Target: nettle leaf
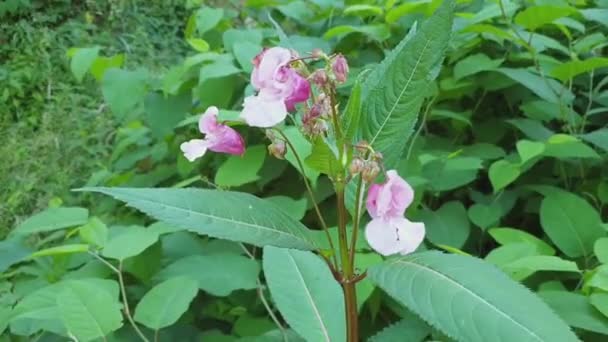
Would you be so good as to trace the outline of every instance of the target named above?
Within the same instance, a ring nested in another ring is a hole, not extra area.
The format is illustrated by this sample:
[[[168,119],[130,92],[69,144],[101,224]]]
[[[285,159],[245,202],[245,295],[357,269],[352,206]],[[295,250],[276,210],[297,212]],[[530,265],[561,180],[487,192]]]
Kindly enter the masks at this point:
[[[180,276],[184,276],[196,280],[200,289],[215,296],[228,296],[232,291],[243,289],[256,289],[259,270],[260,269],[257,261],[251,259],[240,255],[223,253],[208,255],[198,255],[190,256],[179,259],[162,270],[156,277],[159,280],[169,279]]]
[[[308,341],[346,341],[346,327],[345,316],[344,299],[342,290],[327,266],[321,258],[309,252],[268,246],[264,248],[263,261],[263,267],[268,287],[277,307],[292,329]]]
[[[533,31],[542,26],[550,23],[557,19],[568,16],[578,11],[574,8],[565,6],[542,5],[538,6],[531,6],[520,12],[514,18],[515,23],[525,28]]]
[[[248,147],[243,156],[230,156],[217,170],[214,181],[219,187],[234,187],[239,186],[256,181],[261,177],[258,174],[262,167],[267,154],[265,145],[257,145],[255,146]]]
[[[310,250],[315,248],[314,240],[306,227],[283,212],[273,204],[246,193],[213,190],[195,189],[181,189],[159,188],[155,189],[137,188],[86,188],[82,191],[92,191],[107,194],[161,221],[194,232],[228,240],[244,242],[259,246],[269,245]]]
[[[151,329],[157,330],[174,324],[187,309],[198,291],[198,285],[195,280],[185,277],[176,277],[159,284],[146,293],[136,307],[134,317],[135,321],[141,323]]]
[[[89,341],[104,337],[111,332],[116,330],[122,326],[121,304],[112,296],[93,282],[77,281],[73,281],[65,284],[57,296],[57,306],[59,314],[69,332],[73,335],[80,341]]]
[[[359,123],[361,118],[361,101],[362,103],[361,94],[362,88],[361,84],[361,80],[359,77],[355,82],[350,95],[343,115],[341,116],[342,120],[342,128],[344,136],[347,141],[351,141],[355,136],[359,127]]]
[[[368,270],[369,278],[391,296],[428,322],[453,338],[460,341],[480,342],[491,341],[579,341],[566,324],[553,313],[550,308],[530,291],[510,279],[491,265],[477,258],[459,255],[450,255],[437,252],[426,252],[389,260]]]
[[[608,58],[602,57],[595,57],[584,60],[585,61],[576,60],[563,63],[554,68],[551,72],[551,76],[552,76],[564,82],[578,75],[589,72],[595,69],[600,68],[608,67]]]
[[[540,211],[541,226],[545,232],[558,248],[567,255],[572,258],[591,255],[595,241],[600,237],[604,237],[606,233],[601,225],[602,222],[599,213],[584,199],[574,194],[563,191],[550,193],[542,200]]]
[[[395,166],[399,159],[412,132],[427,89],[438,73],[438,69],[443,61],[443,55],[450,39],[453,15],[454,1],[445,1],[433,16],[424,22],[421,27],[415,34],[407,36],[368,77],[363,85],[362,99],[363,97],[362,111],[365,115],[361,124],[362,137],[368,141],[373,148],[383,154],[386,167],[391,168]]]
[[[30,217],[24,221],[11,232],[11,236],[20,236],[37,233],[48,232],[80,225],[85,224],[88,218],[88,210],[84,208],[74,207],[60,207],[56,208],[50,208],[43,211]]]
[[[102,255],[105,257],[120,260],[124,260],[142,253],[146,249],[158,241],[159,235],[157,232],[138,226],[131,226],[133,227],[124,228],[125,231],[120,233],[116,236],[108,240],[102,251]]]

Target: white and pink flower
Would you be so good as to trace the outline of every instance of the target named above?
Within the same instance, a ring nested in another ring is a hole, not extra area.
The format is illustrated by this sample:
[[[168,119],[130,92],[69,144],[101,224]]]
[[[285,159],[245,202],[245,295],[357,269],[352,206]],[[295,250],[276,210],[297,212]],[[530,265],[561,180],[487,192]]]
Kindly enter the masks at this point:
[[[414,200],[414,192],[410,185],[392,169],[387,172],[387,181],[382,184],[374,184],[370,186],[366,203],[367,209],[372,219],[367,225],[365,233],[369,245],[376,251],[385,256],[398,253],[407,254],[415,251],[422,242],[425,235],[425,228],[424,223],[410,221],[404,217],[405,211]]]
[[[249,126],[266,128],[274,126],[283,121],[289,112],[295,110],[295,104],[306,101],[310,95],[310,83],[288,64],[295,58],[290,50],[279,47],[274,47],[263,51],[253,59],[254,67],[251,77],[251,82],[257,94],[245,98],[244,107],[241,116]]]
[[[201,117],[199,121],[199,131],[205,135],[205,139],[193,139],[181,144],[180,148],[186,158],[190,161],[192,161],[203,156],[207,150],[235,155],[242,155],[245,150],[245,144],[243,139],[238,132],[228,126],[218,122],[217,118],[219,111],[217,107],[211,105]]]

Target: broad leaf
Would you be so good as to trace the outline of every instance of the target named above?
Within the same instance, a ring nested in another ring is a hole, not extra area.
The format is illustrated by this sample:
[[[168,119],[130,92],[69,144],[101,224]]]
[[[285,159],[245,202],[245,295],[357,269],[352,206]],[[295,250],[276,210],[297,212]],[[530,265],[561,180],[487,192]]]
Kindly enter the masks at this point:
[[[608,237],[604,237],[599,239],[595,241],[594,246],[594,253],[597,258],[600,262],[604,264],[608,264]]]
[[[104,99],[108,104],[117,119],[123,119],[129,115],[143,101],[147,91],[149,77],[147,72],[143,69],[132,71],[113,68],[106,71],[103,77],[102,84],[102,92]]]
[[[597,239],[607,234],[601,226],[601,219],[599,213],[586,201],[582,198],[574,194],[562,191],[560,192],[552,193],[543,199],[540,210],[540,218],[543,229],[560,250],[570,257],[590,256],[593,251],[593,245]]]
[[[519,165],[511,163],[506,160],[498,160],[490,166],[488,174],[494,190],[494,194],[501,190],[514,181],[519,177],[520,173],[520,169]]]
[[[598,57],[593,57],[595,58],[590,58],[583,61],[576,60],[561,64],[555,68],[551,72],[551,76],[552,76],[564,82],[578,75],[589,72],[595,69],[600,68],[608,67],[608,58]]]
[[[172,95],[166,96],[158,92],[151,92],[146,97],[144,103],[144,108],[146,113],[145,117],[146,121],[152,132],[157,138],[161,139],[172,132],[174,127],[186,116],[192,106],[192,100],[190,92],[184,92],[177,95]]]
[[[321,258],[309,252],[268,246],[264,248],[263,263],[264,273],[273,299],[284,318],[297,333],[309,341],[346,341],[346,326],[343,291]]]
[[[522,230],[510,228],[502,228],[493,228],[488,230],[488,232],[496,241],[502,245],[516,244],[521,243],[526,243],[534,246],[542,253],[548,255],[555,255],[555,249],[542,240]]]
[[[419,342],[424,341],[425,338],[431,331],[430,327],[421,320],[412,315],[411,319],[403,319],[385,328],[381,331],[370,338],[367,342],[391,342],[398,341]]]
[[[580,294],[562,291],[540,291],[539,295],[557,314],[561,316],[563,320],[573,327],[596,332],[606,335],[608,332],[608,318],[605,317],[590,304],[588,298]]]
[[[437,245],[446,245],[458,248],[463,247],[470,233],[470,224],[467,216],[467,212],[461,202],[453,201],[444,204],[437,211],[424,210],[422,213],[422,218],[425,224],[427,236],[430,241]]]
[[[342,116],[342,128],[344,136],[347,142],[350,142],[355,136],[359,127],[359,123],[361,118],[361,81],[358,77],[352,90],[343,115]]]
[[[215,182],[218,186],[225,187],[234,187],[243,185],[257,180],[261,177],[258,174],[264,163],[267,154],[265,145],[256,145],[254,146],[248,147],[243,156],[230,156],[218,169],[215,175]]]
[[[331,175],[332,178],[341,171],[342,168],[336,153],[323,138],[319,137],[314,141],[311,154],[306,158],[305,163],[307,166],[323,174]]]
[[[273,204],[246,193],[197,189],[179,189],[111,188],[86,188],[82,190],[104,193],[125,202],[130,206],[136,208],[161,221],[194,232],[228,240],[244,242],[259,246],[270,245],[302,249],[314,249],[315,245],[309,231],[302,224],[283,212]]]
[[[76,79],[81,82],[84,77],[86,73],[91,67],[96,59],[97,59],[100,48],[98,47],[92,47],[90,48],[83,48],[71,49],[68,53],[71,58],[70,68]]]
[[[88,210],[83,208],[73,207],[60,207],[56,208],[51,208],[30,217],[24,221],[11,232],[11,234],[20,236],[22,235],[53,231],[74,226],[82,225],[87,222],[88,216]]]
[[[137,255],[143,252],[147,248],[154,244],[158,239],[158,233],[154,231],[138,226],[132,226],[123,229],[125,230],[109,240],[102,251],[102,255],[105,257],[119,260],[123,260]]]
[[[136,307],[134,317],[135,321],[143,324],[149,328],[156,330],[169,326],[175,323],[179,318],[188,308],[190,303],[196,295],[198,291],[198,285],[196,281],[192,279],[184,277],[177,277],[168,280],[156,286],[146,293]]]
[[[563,6],[542,5],[540,6],[531,6],[520,12],[515,17],[515,23],[524,27],[525,28],[533,31],[546,24],[550,23],[559,18],[565,17],[569,15],[577,12],[575,8]]]
[[[180,259],[164,268],[155,278],[163,280],[181,276],[187,277],[197,281],[198,287],[202,290],[215,296],[228,296],[232,291],[243,289],[247,290],[256,288],[259,270],[259,264],[254,260],[240,255],[221,253],[210,255],[196,255],[190,256]]]
[[[106,244],[108,236],[108,228],[102,221],[95,217],[93,217],[86,224],[79,228],[79,234],[82,240],[90,244],[92,244],[98,247],[102,247]]]
[[[449,255],[437,252],[427,252],[389,260],[382,264],[371,268],[368,273],[372,281],[394,298],[424,319],[456,340],[473,342],[498,341],[579,341],[564,322],[559,319],[539,298],[519,284],[511,280],[491,265],[473,257],[458,255]]]
[[[372,71],[364,83],[362,95],[363,100],[362,111],[365,115],[361,125],[362,137],[368,141],[375,149],[383,154],[386,167],[390,168],[394,167],[402,153],[414,126],[428,86],[436,76],[443,60],[443,54],[449,42],[451,31],[454,1],[445,1],[432,17],[427,20],[413,36],[409,35],[392,51],[380,65],[376,67],[379,71]]]
[[[201,35],[217,26],[217,25],[224,16],[224,8],[213,8],[204,6],[197,11],[195,15],[196,28]]]

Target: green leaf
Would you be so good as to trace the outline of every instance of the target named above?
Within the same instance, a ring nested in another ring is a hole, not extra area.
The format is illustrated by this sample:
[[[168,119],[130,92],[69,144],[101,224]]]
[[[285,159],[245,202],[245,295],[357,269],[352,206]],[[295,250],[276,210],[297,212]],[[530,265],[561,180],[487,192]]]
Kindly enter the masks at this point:
[[[252,62],[256,55],[257,55],[263,50],[261,45],[247,41],[236,41],[233,46],[233,53],[241,68],[247,72],[251,72],[253,68],[253,64]]]
[[[579,11],[585,19],[603,24],[604,26],[608,27],[608,9],[602,8],[590,8],[588,9],[584,9]]]
[[[597,152],[577,138],[566,134],[555,134],[548,139],[545,148],[544,155],[561,159],[584,158],[601,159]]]
[[[212,63],[204,65],[200,70],[199,79],[199,84],[204,84],[205,81],[212,79],[219,78],[223,78],[232,75],[237,74],[243,72],[233,64],[232,60],[222,59],[217,60]]]
[[[293,218],[297,220],[301,220],[304,217],[307,210],[308,202],[308,198],[303,198],[296,200],[290,197],[284,196],[272,196],[264,198],[264,199],[272,203],[273,203],[283,211],[288,214]]]
[[[582,139],[593,144],[594,145],[602,149],[606,152],[608,152],[608,129],[603,128],[580,136]]]
[[[294,147],[298,155],[302,160],[306,160],[312,153],[313,146],[300,131],[297,127],[291,126],[285,129],[283,133],[287,136],[291,143]],[[306,163],[304,163],[304,172],[306,173],[306,177],[314,184],[319,176],[319,172],[312,168]],[[296,158],[291,148],[287,147],[287,151],[285,158],[296,170],[301,171]]]
[[[559,65],[551,71],[551,76],[552,76],[564,82],[578,75],[589,72],[595,69],[600,68],[608,67],[608,58],[600,57],[593,57],[583,61],[577,60],[570,61]]]
[[[500,207],[497,205],[487,205],[485,204],[477,203],[468,208],[468,214],[469,217],[472,222],[483,230],[496,225],[500,220],[502,213]]]
[[[350,34],[355,33],[360,33],[376,41],[381,42],[389,38],[390,36],[390,30],[386,25],[382,24],[376,24],[372,25],[364,25],[360,26],[344,25],[334,27],[327,31],[323,36],[324,39],[328,40],[333,38],[337,38],[339,40]]]
[[[589,298],[590,303],[599,311],[606,317],[608,317],[608,293],[604,293],[598,292],[590,295]]]
[[[6,270],[11,266],[25,259],[31,252],[29,248],[25,246],[23,242],[23,238],[16,237],[18,238],[10,238],[0,241],[0,255],[3,255],[0,259],[0,274]]]
[[[315,245],[308,229],[299,222],[291,218],[274,205],[247,193],[197,189],[179,189],[159,188],[155,189],[127,188],[86,188],[82,191],[91,191],[103,193],[125,202],[129,205],[144,212],[155,218],[168,224],[194,232],[218,238],[249,243],[258,246],[271,245],[302,249],[314,249]]]
[[[78,281],[74,281],[63,285],[65,286],[57,296],[57,304],[59,315],[70,333],[75,336],[78,340],[84,342],[93,340],[104,337],[111,332],[116,330],[122,326],[122,321],[121,306],[118,301],[105,291],[92,282]]]
[[[522,165],[529,161],[530,161],[542,155],[545,149],[545,144],[538,142],[523,139],[517,142],[516,147],[521,160]]]
[[[95,217],[93,217],[86,224],[79,228],[79,234],[82,240],[90,244],[94,245],[98,247],[104,247],[107,241],[108,235],[108,228],[102,221]]]
[[[563,6],[542,5],[540,6],[531,6],[520,12],[514,18],[515,23],[529,30],[533,31],[542,26],[560,18],[565,17],[577,12],[575,8]]]
[[[511,228],[492,228],[487,231],[496,241],[502,245],[505,245],[521,243],[526,243],[535,246],[542,254],[551,255],[555,254],[555,249],[542,240],[530,234],[525,231]]]
[[[424,341],[425,337],[428,336],[431,331],[430,327],[421,320],[419,319],[403,319],[385,328],[381,331],[369,338],[368,342],[393,342],[397,341],[418,342]]]
[[[539,295],[559,316],[571,326],[574,327],[603,334],[608,334],[608,318],[604,317],[591,305],[586,297],[580,294],[562,291],[540,291]]]
[[[140,69],[135,71],[129,71],[115,68],[111,68],[105,72],[102,82],[102,93],[105,100],[114,114],[118,119],[122,119],[128,116],[138,105],[142,103],[147,92],[148,74],[145,70]]]
[[[86,244],[69,244],[43,249],[31,254],[31,258],[41,257],[48,256],[53,256],[67,254],[82,253],[86,253],[90,247]]]
[[[579,341],[570,329],[541,300],[524,287],[510,279],[491,265],[477,258],[459,255],[448,255],[437,252],[425,252],[389,260],[368,270],[369,278],[390,295],[422,318],[458,341],[482,342],[496,340],[497,336],[506,341]]]
[[[361,79],[357,78],[353,87],[343,115],[342,116],[342,128],[344,136],[347,142],[351,142],[356,135],[359,125],[361,117],[361,101],[362,103],[361,94]]]
[[[134,320],[153,330],[157,330],[174,324],[188,308],[198,291],[198,285],[195,280],[185,277],[176,277],[163,282],[157,285],[144,295],[144,296],[137,305],[135,311]]]
[[[494,190],[494,194],[498,192],[514,181],[519,177],[520,173],[520,169],[519,165],[510,162],[506,160],[498,160],[490,166],[488,174]]]
[[[197,11],[195,18],[196,23],[196,27],[198,31],[201,35],[217,26],[217,25],[224,16],[224,8],[212,8],[204,6]]]
[[[43,211],[30,217],[24,221],[11,232],[11,235],[16,236],[20,236],[44,232],[48,232],[75,226],[81,225],[87,222],[88,216],[88,210],[84,208],[74,207],[60,207],[56,208],[50,208]]]
[[[446,245],[458,248],[462,248],[469,237],[470,231],[470,225],[465,207],[460,202],[454,201],[443,204],[437,211],[424,210],[422,213],[422,219],[425,224],[427,236],[430,241],[436,245]]]
[[[343,291],[334,278],[324,261],[319,257],[309,252],[266,246],[264,250],[263,259],[263,268],[270,292],[279,310],[285,319],[294,330],[308,341],[346,341],[346,327]]]
[[[120,68],[124,63],[125,58],[123,54],[118,54],[111,57],[97,57],[90,68],[90,72],[95,78],[98,82],[102,82],[106,71],[113,68]]]
[[[312,152],[305,160],[305,164],[309,167],[323,174],[330,175],[332,178],[342,170],[342,166],[338,159],[336,153],[321,136],[313,142]]]
[[[227,51],[231,51],[235,53],[234,48],[236,44],[246,42],[254,44],[261,46],[263,39],[263,35],[260,30],[252,29],[245,29],[241,30],[237,29],[229,29],[224,32],[222,37],[224,46]],[[256,54],[261,52],[260,49]]]
[[[535,255],[533,256],[527,256],[519,258],[512,262],[501,265],[501,268],[508,273],[519,273],[524,275],[513,277],[517,280],[523,280],[535,272],[542,271],[571,272],[581,273],[576,263],[572,261],[565,260],[555,256]]]
[[[490,59],[486,54],[478,53],[467,57],[457,62],[454,66],[454,78],[457,80],[485,71],[493,70],[497,68],[501,65],[504,60],[500,59],[498,60],[494,60]]]
[[[239,186],[256,181],[260,178],[259,172],[263,166],[266,155],[266,147],[263,145],[257,145],[248,147],[243,156],[230,156],[217,170],[214,181],[219,187],[234,187]]]
[[[152,245],[157,241],[159,236],[158,233],[142,227],[136,226],[130,226],[132,227],[123,228],[125,231],[114,237],[109,239],[102,251],[102,256],[109,258],[116,259],[121,261],[139,254]]]
[[[409,14],[416,13],[425,12],[430,1],[426,0],[418,0],[404,3],[398,6],[391,8],[386,14],[385,19],[387,23],[392,24],[396,22],[401,18]]]
[[[71,61],[70,66],[71,70],[78,82],[81,82],[84,77],[86,73],[91,67],[98,56],[100,48],[98,47],[92,47],[90,48],[81,48],[75,49],[71,55]]]
[[[343,14],[346,15],[353,15],[362,17],[382,15],[384,9],[380,8],[382,7],[365,4],[355,4],[349,6],[344,9]]]
[[[197,51],[200,52],[205,52],[209,51],[210,48],[208,43],[203,39],[197,38],[189,38],[191,39],[187,39],[188,44]]]
[[[223,253],[209,255],[195,255],[182,258],[164,268],[156,277],[161,280],[175,278],[173,277],[184,276],[196,280],[200,289],[215,296],[228,296],[232,291],[243,289],[247,290],[256,288],[259,270],[259,266],[256,261],[240,255]]]
[[[548,78],[543,79],[543,78],[525,69],[499,68],[495,71],[502,73],[516,82],[519,83],[546,101],[553,103],[570,103],[574,98],[573,93],[555,80]]]
[[[594,253],[597,258],[600,262],[604,264],[608,264],[608,238],[606,237],[602,237],[604,238],[597,239],[594,244]]]
[[[454,1],[444,1],[442,5],[434,15],[423,23],[422,28],[412,36],[408,35],[367,78],[363,86],[362,99],[363,97],[362,113],[365,113],[364,120],[361,124],[362,137],[368,141],[373,148],[383,154],[385,166],[392,169],[397,163],[412,132],[427,89],[437,74],[450,38]]]
[[[192,106],[192,98],[190,92],[183,92],[177,95],[164,96],[163,94],[156,92],[151,92],[146,97],[144,102],[145,116],[146,122],[155,136],[160,139],[173,132],[174,127],[186,116]]]
[[[586,201],[582,198],[574,194],[566,192],[557,192],[549,194],[542,200],[540,211],[541,226],[545,232],[558,248],[568,256],[572,258],[591,255],[595,241],[599,238],[607,234],[601,226],[601,219],[599,213]]]

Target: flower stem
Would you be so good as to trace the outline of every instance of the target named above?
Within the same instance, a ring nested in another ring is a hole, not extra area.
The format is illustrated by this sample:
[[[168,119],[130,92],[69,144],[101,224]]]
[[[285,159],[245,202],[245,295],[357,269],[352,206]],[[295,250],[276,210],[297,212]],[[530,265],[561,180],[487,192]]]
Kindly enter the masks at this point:
[[[338,216],[338,224],[340,248],[341,262],[343,279],[342,280],[342,285],[344,293],[346,314],[347,330],[347,342],[358,342],[358,325],[357,302],[355,287],[355,282],[352,281],[353,275],[353,265],[349,256],[349,251],[347,239],[346,220],[347,215],[344,198],[344,184],[339,181],[336,185]]]
[[[361,208],[363,201],[363,195],[365,184],[362,177],[359,175],[357,186],[356,195],[355,212],[353,220],[353,230],[349,254],[349,258],[350,264],[354,266],[354,259],[356,247],[356,242],[357,242],[360,223]]]
[[[295,148],[287,136],[280,129],[275,129],[282,137],[292,151],[302,174],[304,182],[306,188],[318,218],[322,227],[325,232],[332,254],[334,265],[337,269],[337,260],[335,255],[336,251],[330,234],[326,223],[316,202],[314,194],[306,176],[306,173],[302,161],[297,152]]]

